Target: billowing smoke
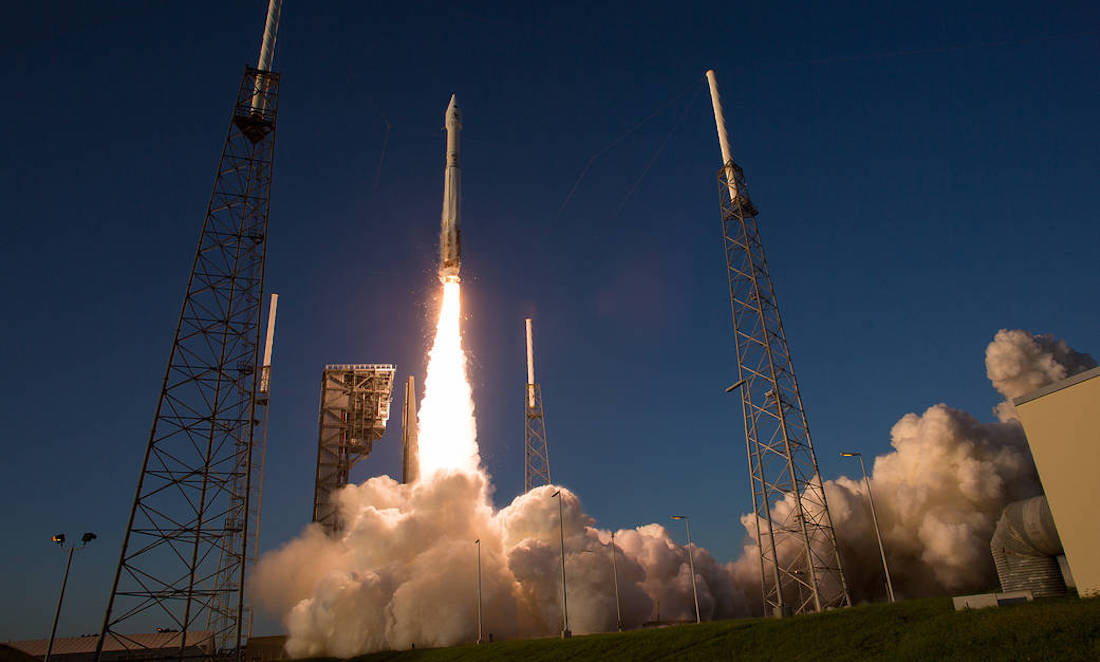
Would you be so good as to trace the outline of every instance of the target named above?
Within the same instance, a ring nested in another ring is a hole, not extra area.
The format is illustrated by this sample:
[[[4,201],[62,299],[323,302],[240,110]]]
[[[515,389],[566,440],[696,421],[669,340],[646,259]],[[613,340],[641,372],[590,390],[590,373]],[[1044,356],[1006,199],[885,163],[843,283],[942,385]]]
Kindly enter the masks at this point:
[[[994,412],[1001,421],[1017,419],[1011,400],[1055,382],[1097,366],[1096,361],[1089,355],[1075,351],[1063,341],[1051,335],[1033,335],[1023,330],[1000,330],[986,350],[986,364],[987,374],[995,389],[1007,399],[995,407]]]
[[[482,472],[444,471],[432,479],[404,486],[383,475],[339,492],[339,508],[348,525],[340,538],[330,538],[312,523],[300,537],[262,559],[254,585],[265,608],[284,617],[289,632],[288,651],[295,656],[333,655],[343,657],[373,650],[447,645],[476,639],[477,548],[474,541],[480,540],[485,633],[500,638],[556,634],[561,628],[561,555],[555,487],[541,487],[521,496],[499,511],[491,506],[487,476]],[[664,527],[651,525],[616,533],[616,559],[624,625],[634,628],[655,617],[658,601],[662,620],[695,619],[686,548],[673,543]],[[596,529],[573,493],[561,489],[570,628],[577,633],[615,630],[616,620],[609,531]],[[704,618],[730,617],[745,613],[744,600],[727,570],[700,548],[694,555],[701,612]]]
[[[374,650],[455,644],[476,639],[477,549],[474,540],[480,540],[485,633],[500,638],[551,635],[562,629],[561,562],[556,487],[542,487],[520,496],[502,510],[493,509],[488,474],[463,460],[476,455],[476,443],[422,481],[404,486],[384,475],[340,490],[336,498],[347,528],[332,538],[311,523],[300,537],[262,558],[253,586],[260,603],[287,623],[289,652],[295,656],[348,656]],[[871,484],[897,595],[907,597],[986,589],[997,581],[987,546],[1003,506],[1041,491],[1021,426],[1014,420],[985,423],[962,411],[938,403],[920,414],[906,414],[891,429],[891,452],[873,459]],[[673,542],[664,526],[651,524],[615,532],[616,564],[625,627],[636,627],[648,620],[694,620],[688,549]],[[611,561],[611,532],[597,528],[574,493],[561,489],[570,627],[577,633],[615,630],[616,618]],[[996,388],[1008,399],[1096,364],[1055,338],[1001,330],[987,349],[987,373]],[[824,484],[854,601],[880,599],[885,592],[863,481],[842,477]],[[700,608],[703,620],[761,614],[760,570],[751,514],[740,519],[748,535],[743,557],[720,564],[704,549],[693,549]],[[782,556],[801,553],[794,541],[778,541]],[[793,494],[774,507],[779,511],[793,507]]]
[[[1091,356],[1074,351],[1063,341],[1049,335],[1036,335],[1020,330],[1000,330],[986,349],[987,375],[998,392],[1008,399],[994,409],[1000,421],[985,423],[966,412],[941,404],[932,405],[922,414],[908,413],[891,428],[892,452],[874,459],[870,483],[896,594],[911,597],[982,590],[998,586],[988,543],[1004,505],[1042,492],[1022,427],[1016,419],[1010,400],[1097,365]],[[884,594],[882,573],[863,481],[844,477],[824,483],[830,510],[840,541],[854,600],[870,599]]]

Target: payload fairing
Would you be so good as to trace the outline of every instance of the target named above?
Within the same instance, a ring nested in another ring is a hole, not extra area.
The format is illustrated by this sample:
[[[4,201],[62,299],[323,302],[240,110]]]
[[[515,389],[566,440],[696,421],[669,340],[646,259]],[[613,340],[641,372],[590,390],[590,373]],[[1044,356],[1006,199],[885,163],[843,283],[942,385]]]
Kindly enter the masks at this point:
[[[444,186],[444,195],[441,222],[439,277],[441,281],[458,280],[461,263],[460,192],[459,139],[461,127],[461,117],[455,96],[452,95],[445,117],[445,128],[447,132],[447,144]]]

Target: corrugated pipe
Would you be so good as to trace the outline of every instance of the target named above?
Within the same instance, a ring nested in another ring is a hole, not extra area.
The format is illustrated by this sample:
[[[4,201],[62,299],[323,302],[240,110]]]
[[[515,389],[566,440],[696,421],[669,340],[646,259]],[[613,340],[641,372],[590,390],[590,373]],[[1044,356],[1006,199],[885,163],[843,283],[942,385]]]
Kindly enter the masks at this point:
[[[1029,590],[1037,597],[1064,595],[1067,589],[1056,557],[1064,552],[1046,497],[1038,496],[1009,504],[1002,513],[991,541],[990,547],[1003,592]]]

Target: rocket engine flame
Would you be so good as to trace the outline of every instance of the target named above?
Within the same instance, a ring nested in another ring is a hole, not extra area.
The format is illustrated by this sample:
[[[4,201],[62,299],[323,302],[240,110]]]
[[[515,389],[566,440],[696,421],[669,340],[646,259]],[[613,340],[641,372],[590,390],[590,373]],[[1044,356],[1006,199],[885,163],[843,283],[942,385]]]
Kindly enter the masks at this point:
[[[480,463],[471,389],[467,376],[467,360],[461,344],[461,305],[460,284],[457,275],[444,278],[441,310],[432,349],[429,354],[424,396],[419,409],[419,436],[420,476],[426,480],[439,471],[454,470],[470,473],[476,472]]]

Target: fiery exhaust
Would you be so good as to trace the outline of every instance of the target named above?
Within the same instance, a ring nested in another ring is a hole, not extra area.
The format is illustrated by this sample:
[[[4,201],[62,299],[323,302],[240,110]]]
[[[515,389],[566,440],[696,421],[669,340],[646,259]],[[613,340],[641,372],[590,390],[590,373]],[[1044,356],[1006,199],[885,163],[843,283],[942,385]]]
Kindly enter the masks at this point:
[[[460,284],[456,275],[444,278],[442,304],[433,345],[429,355],[424,397],[419,408],[419,436],[420,478],[429,480],[435,472],[450,470],[476,472],[480,462],[478,450],[471,388],[467,376],[467,360],[461,344],[461,307]]]

